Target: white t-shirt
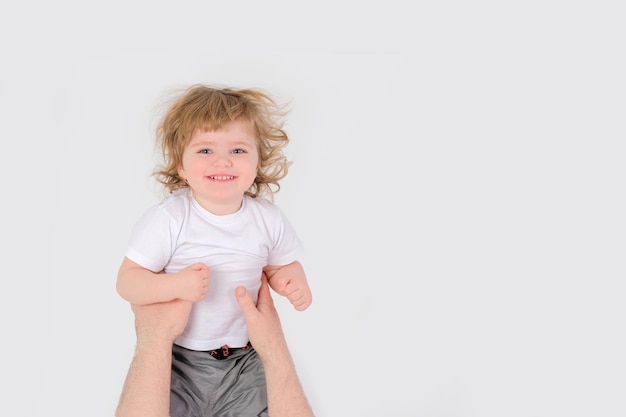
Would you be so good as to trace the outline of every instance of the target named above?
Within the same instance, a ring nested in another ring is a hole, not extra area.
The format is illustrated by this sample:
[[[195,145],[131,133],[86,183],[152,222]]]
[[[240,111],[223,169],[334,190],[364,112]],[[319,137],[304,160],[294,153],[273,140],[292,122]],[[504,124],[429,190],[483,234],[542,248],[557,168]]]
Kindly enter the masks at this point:
[[[242,347],[248,342],[247,329],[244,317],[236,301],[234,290],[239,285],[245,286],[256,303],[257,296],[263,267],[267,265],[285,265],[300,259],[304,249],[294,230],[279,207],[265,199],[245,196],[240,211],[229,215],[214,215],[203,208],[193,197],[190,189],[186,188],[174,192],[165,200],[149,209],[133,227],[126,256],[133,261],[154,272],[174,273],[196,262],[204,262],[210,269],[210,283],[206,298],[194,304],[186,329],[176,341],[178,345],[194,350],[208,350],[218,348],[225,344],[231,347]]]

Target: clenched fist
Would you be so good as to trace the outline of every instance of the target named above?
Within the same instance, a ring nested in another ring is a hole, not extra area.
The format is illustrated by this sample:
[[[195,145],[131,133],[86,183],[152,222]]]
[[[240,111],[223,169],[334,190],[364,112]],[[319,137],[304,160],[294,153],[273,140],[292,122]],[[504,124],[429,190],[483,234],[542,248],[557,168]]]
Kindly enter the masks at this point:
[[[205,298],[209,286],[210,270],[204,263],[199,262],[191,265],[174,274],[171,278],[175,287],[175,292],[178,298],[194,302],[200,301]]]

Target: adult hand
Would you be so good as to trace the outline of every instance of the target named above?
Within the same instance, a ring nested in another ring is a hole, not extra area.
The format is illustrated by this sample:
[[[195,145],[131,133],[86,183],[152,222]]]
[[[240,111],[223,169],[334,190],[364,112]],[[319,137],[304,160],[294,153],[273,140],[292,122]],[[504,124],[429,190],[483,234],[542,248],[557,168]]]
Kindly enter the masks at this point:
[[[264,365],[267,386],[268,400],[268,412],[270,416],[310,417],[314,416],[296,372],[293,362],[288,349],[280,321],[271,296],[266,276],[263,273],[261,286],[259,290],[257,305],[255,306],[245,287],[241,286],[237,287],[235,292],[238,303],[245,316],[248,327],[248,334],[251,343]]]
[[[271,359],[275,353],[285,354],[287,350],[285,339],[280,320],[272,298],[266,276],[263,274],[262,279],[262,283],[258,293],[258,298],[256,307],[245,287],[241,286],[237,287],[235,292],[237,300],[247,322],[249,339],[251,343],[264,362]]]

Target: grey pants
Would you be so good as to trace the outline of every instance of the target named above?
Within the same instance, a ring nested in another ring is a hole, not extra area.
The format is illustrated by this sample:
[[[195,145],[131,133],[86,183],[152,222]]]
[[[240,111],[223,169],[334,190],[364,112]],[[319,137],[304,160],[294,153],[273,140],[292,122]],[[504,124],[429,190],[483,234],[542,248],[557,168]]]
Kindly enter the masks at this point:
[[[190,350],[174,345],[173,349],[170,406],[170,417],[267,417],[267,394],[264,370],[257,353],[254,349],[231,351],[230,356],[224,359],[216,359],[207,352]]]

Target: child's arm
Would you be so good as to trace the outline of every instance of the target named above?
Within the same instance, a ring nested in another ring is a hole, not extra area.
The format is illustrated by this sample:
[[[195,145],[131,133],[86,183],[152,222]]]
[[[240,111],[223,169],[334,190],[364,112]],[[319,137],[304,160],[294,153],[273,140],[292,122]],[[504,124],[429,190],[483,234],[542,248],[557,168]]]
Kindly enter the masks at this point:
[[[155,273],[147,269],[125,257],[119,270],[117,280],[117,290],[121,297],[133,304],[140,305],[171,301],[178,298],[194,302],[204,298],[209,284],[209,268],[201,262],[189,266],[174,274]]]
[[[271,265],[264,268],[270,287],[276,292],[281,295],[287,297],[296,310],[302,311],[309,307],[312,302],[312,294],[308,284],[304,270],[300,262],[296,261],[283,266],[275,266]]]

